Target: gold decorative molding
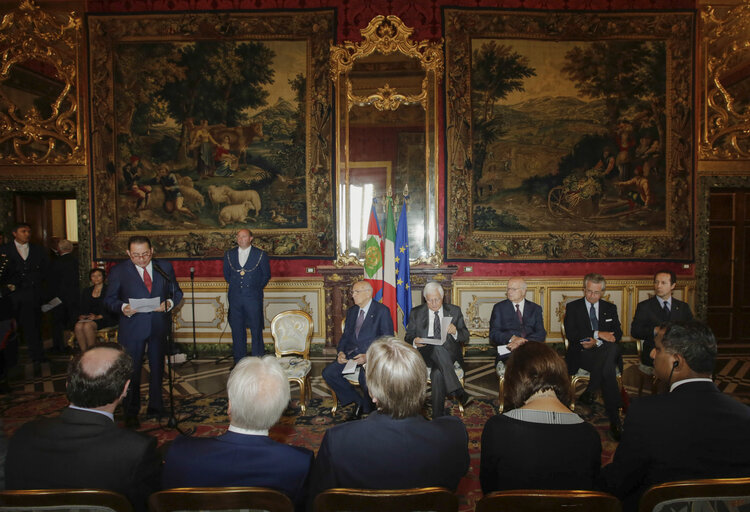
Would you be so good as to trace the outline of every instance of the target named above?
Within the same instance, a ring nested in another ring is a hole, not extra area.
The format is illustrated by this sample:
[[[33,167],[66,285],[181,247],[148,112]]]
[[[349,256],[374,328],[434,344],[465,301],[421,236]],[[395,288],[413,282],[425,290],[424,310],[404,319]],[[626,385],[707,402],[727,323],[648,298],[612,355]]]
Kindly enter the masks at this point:
[[[701,127],[699,149],[699,158],[709,160],[733,160],[750,158],[750,95],[748,83],[750,79],[750,4],[745,2],[734,6],[716,6],[708,5],[701,7],[701,53],[703,70]]]
[[[82,140],[82,118],[79,106],[80,87],[79,80],[79,48],[82,43],[82,19],[75,12],[65,13],[43,11],[31,0],[23,0],[17,9],[5,14],[0,25],[0,165],[20,165],[85,164],[85,149]]]

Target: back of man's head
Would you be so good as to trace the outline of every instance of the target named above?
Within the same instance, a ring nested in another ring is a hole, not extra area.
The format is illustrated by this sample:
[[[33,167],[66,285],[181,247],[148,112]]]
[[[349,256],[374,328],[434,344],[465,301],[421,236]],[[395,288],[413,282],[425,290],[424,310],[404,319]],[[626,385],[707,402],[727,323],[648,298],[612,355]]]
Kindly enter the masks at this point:
[[[131,357],[124,351],[120,345],[113,343],[106,343],[92,348],[75,356],[71,361],[68,368],[67,389],[67,395],[70,402],[74,405],[87,408],[98,408],[114,403],[122,396],[125,385],[131,377],[133,370],[133,363]]]
[[[227,390],[230,409],[230,424],[243,429],[256,430],[267,430],[276,423],[288,405],[290,398],[290,390],[287,376],[274,356],[269,355],[262,358],[254,357],[247,357],[240,360],[230,374],[227,386]]]
[[[697,374],[709,375],[713,372],[717,348],[717,344],[713,333],[709,327],[701,321],[689,321],[666,324],[666,329],[662,341],[665,351],[682,356],[691,370]]]
[[[373,342],[367,351],[367,378],[368,390],[382,412],[398,419],[420,414],[426,388],[426,382],[427,372],[424,360],[417,350],[410,345],[396,338],[384,337]]]

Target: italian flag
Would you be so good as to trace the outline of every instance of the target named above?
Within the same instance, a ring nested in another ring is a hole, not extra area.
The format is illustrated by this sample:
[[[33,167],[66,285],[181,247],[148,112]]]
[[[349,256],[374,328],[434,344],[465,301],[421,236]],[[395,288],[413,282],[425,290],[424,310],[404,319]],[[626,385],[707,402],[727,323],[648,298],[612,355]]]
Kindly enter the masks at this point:
[[[392,197],[388,197],[386,209],[386,223],[383,256],[383,297],[381,302],[389,307],[391,314],[394,328],[394,332],[398,332],[397,315],[397,305],[395,269],[396,269],[395,256],[395,250],[396,228],[394,218],[393,202]]]
[[[370,283],[373,289],[373,299],[377,301],[381,301],[383,294],[383,257],[381,235],[375,210],[375,206],[373,203],[369,220],[368,229],[368,235],[365,247],[364,272],[364,279]]]

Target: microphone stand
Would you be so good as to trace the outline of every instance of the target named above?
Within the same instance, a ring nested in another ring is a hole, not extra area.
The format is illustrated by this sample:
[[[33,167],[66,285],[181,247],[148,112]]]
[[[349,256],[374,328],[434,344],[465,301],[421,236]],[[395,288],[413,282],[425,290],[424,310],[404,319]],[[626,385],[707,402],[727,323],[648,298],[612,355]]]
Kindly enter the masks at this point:
[[[190,268],[191,290],[192,323],[193,347],[192,355],[191,355],[190,359],[196,360],[198,356],[196,336],[196,329],[195,306],[194,283],[195,268],[191,266]]]
[[[174,369],[173,364],[174,348],[173,325],[173,311],[165,312],[169,319],[169,324],[167,332],[167,366],[170,409],[169,416],[166,427],[176,429],[181,435],[189,435],[179,427],[179,421],[176,416],[175,411],[174,386]],[[165,299],[165,307],[167,300],[172,300],[173,309],[176,305],[173,300],[174,294],[174,281],[156,262],[152,260],[152,267],[170,284]],[[184,419],[194,416],[190,415]]]

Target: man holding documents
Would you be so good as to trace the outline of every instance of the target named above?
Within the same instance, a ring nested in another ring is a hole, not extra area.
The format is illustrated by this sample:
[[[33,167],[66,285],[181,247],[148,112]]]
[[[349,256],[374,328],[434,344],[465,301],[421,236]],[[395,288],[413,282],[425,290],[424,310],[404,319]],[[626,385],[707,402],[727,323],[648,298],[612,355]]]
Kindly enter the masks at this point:
[[[565,333],[569,343],[566,358],[569,373],[573,375],[581,368],[591,373],[588,387],[578,399],[580,403],[591,404],[597,391],[601,389],[606,412],[610,420],[610,429],[615,440],[619,441],[622,429],[619,414],[621,399],[616,373],[620,358],[619,342],[623,336],[616,305],[602,299],[606,286],[606,279],[601,274],[589,273],[584,278],[584,296],[567,304],[564,322]]]
[[[446,395],[453,394],[465,407],[472,399],[462,386],[454,370],[455,361],[462,362],[462,345],[468,342],[469,334],[460,308],[450,304],[443,304],[444,290],[438,282],[430,281],[425,286],[423,293],[425,303],[412,309],[404,341],[412,344],[418,349],[430,371],[433,418],[445,415],[444,403]]]
[[[337,359],[324,368],[322,375],[327,384],[336,394],[341,404],[346,405],[353,402],[357,404],[352,419],[358,419],[372,410],[372,403],[367,388],[364,368],[362,367],[366,362],[366,352],[372,342],[379,337],[394,334],[389,307],[372,300],[373,290],[368,281],[357,281],[352,288],[352,297],[355,305],[348,309],[344,329],[337,348]],[[358,379],[363,395],[359,395],[352,385],[347,380],[343,372],[355,372],[357,367],[360,367]]]
[[[544,342],[546,338],[546,331],[544,327],[541,307],[525,298],[527,287],[526,283],[520,276],[509,279],[506,289],[507,299],[496,303],[493,308],[490,320],[490,343],[497,348],[496,364],[499,374],[504,374],[504,361],[509,357],[512,350],[529,341]]]
[[[163,411],[161,388],[166,337],[170,324],[168,312],[182,300],[183,294],[176,280],[172,266],[167,260],[152,260],[153,251],[150,240],[143,236],[133,236],[129,238],[127,254],[131,260],[119,263],[110,271],[105,304],[113,311],[119,313],[119,340],[134,362],[129,391],[124,401],[126,426],[137,428],[139,424],[137,416],[140,408],[140,385],[141,369],[144,352],[148,354],[150,373],[148,415],[161,415]]]

